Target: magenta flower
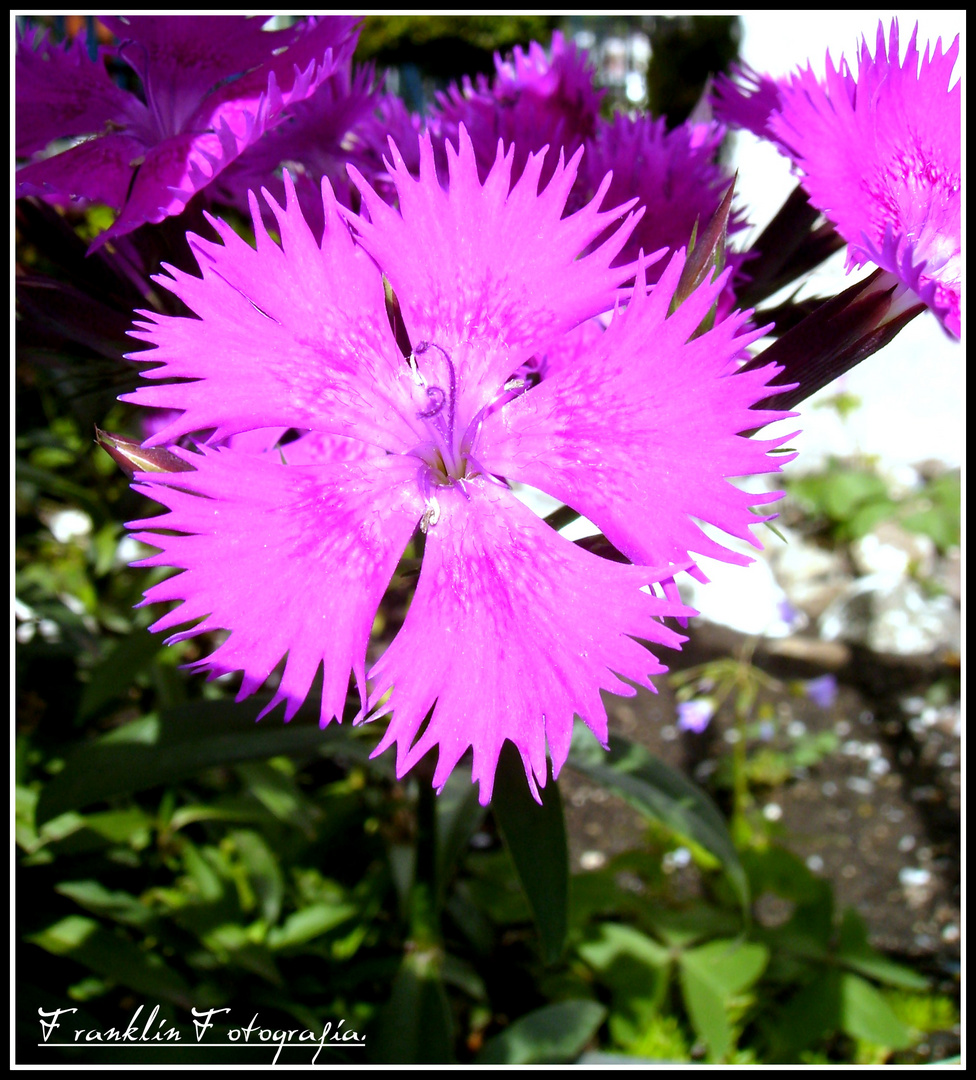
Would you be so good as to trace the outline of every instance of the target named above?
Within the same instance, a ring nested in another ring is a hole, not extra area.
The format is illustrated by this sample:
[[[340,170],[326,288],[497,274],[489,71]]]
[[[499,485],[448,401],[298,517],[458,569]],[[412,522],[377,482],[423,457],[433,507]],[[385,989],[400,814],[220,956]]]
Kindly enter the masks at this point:
[[[687,246],[697,220],[700,233],[713,217],[732,179],[716,160],[726,130],[720,125],[685,123],[668,132],[664,118],[654,119],[644,116],[630,118],[618,113],[610,123],[602,123],[595,138],[588,145],[577,187],[591,196],[609,170],[614,174],[604,201],[608,207],[634,195],[647,210],[617,260],[635,261],[639,250],[652,253],[664,248],[671,252]],[[727,227],[730,234],[745,228],[741,215],[733,214]],[[656,280],[664,263],[649,269],[649,280]]]
[[[479,75],[475,84],[465,77],[461,88],[452,85],[446,93],[438,95],[439,107],[434,118],[445,135],[450,134],[455,145],[458,125],[463,123],[474,146],[481,177],[485,177],[495,161],[499,138],[506,149],[514,143],[513,183],[519,179],[529,154],[547,146],[556,151],[563,150],[567,159],[596,132],[603,91],[596,91],[586,53],[554,31],[549,56],[539,43],[531,42],[527,53],[517,46],[508,60],[495,56],[496,75],[492,81]],[[554,152],[543,167],[542,182],[547,183],[557,160]]]
[[[111,228],[97,238],[96,245],[181,212],[189,199],[282,118],[287,107],[308,97],[355,46],[355,20],[346,17],[309,20],[287,30],[263,31],[263,17],[196,16],[108,16],[101,20],[120,40],[116,47],[100,50],[96,61],[89,60],[82,37],[60,49],[34,33],[19,40],[16,59],[17,153],[25,156],[44,149],[52,140],[83,135],[93,136],[55,155],[27,164],[17,172],[17,194],[102,202],[121,212]],[[104,65],[109,56],[125,62],[140,78],[144,98],[116,86]]]
[[[759,333],[739,334],[746,317],[737,313],[690,341],[725,282],[705,283],[667,317],[684,258],[678,254],[649,293],[641,266],[610,267],[637,221],[625,205],[601,213],[605,184],[587,207],[563,216],[580,157],[556,162],[549,185],[540,190],[543,155],[529,154],[520,180],[512,186],[513,150],[499,156],[482,184],[472,144],[462,127],[459,153],[448,147],[449,188],[439,184],[429,135],[422,142],[419,180],[392,147],[398,210],[391,207],[353,170],[365,216],[341,210],[327,181],[322,184],[324,233],[316,242],[302,214],[289,178],[284,208],[268,196],[282,244],[270,240],[252,195],[256,250],[217,220],[218,243],[191,236],[202,278],[172,268],[158,279],[198,316],[182,319],[148,312],[133,335],[157,346],[132,358],[160,363],[127,401],[185,411],[148,442],[162,446],[189,432],[213,428],[215,441],[259,428],[292,427],[309,431],[304,456],[209,447],[179,453],[196,471],[141,476],[140,488],[169,511],[135,525],[138,537],[161,550],[140,565],[180,567],[184,572],[148,589],[145,602],[183,601],[153,625],[157,631],[196,621],[171,640],[222,628],[231,635],[195,667],[215,674],[242,669],[241,697],[255,692],[287,655],[274,700],[290,719],[322,669],[321,723],[343,715],[351,670],[363,702],[357,721],[391,715],[377,753],[396,743],[400,777],[433,747],[440,747],[433,783],[439,788],[469,747],[483,803],[489,800],[499,753],[506,738],[519,748],[532,792],[545,783],[547,745],[555,775],[566,759],[575,714],[607,745],[607,721],[600,690],[628,695],[665,669],[640,642],[676,647],[682,639],[658,619],[690,610],[649,590],[690,563],[689,549],[748,562],[703,535],[695,518],[751,540],[752,506],[776,497],[743,493],[726,478],[778,469],[771,445],[738,435],[785,414],[755,409],[778,367],[739,375],[734,356]],[[634,565],[603,559],[562,537],[514,498],[508,480],[524,480],[554,494],[594,520]],[[418,525],[426,538],[420,578],[403,627],[366,676],[366,650],[375,613],[400,558]],[[574,361],[516,394],[512,375],[571,335]],[[385,303],[384,274],[395,292],[413,351],[406,358],[396,342]],[[576,329],[612,307],[636,272],[637,286],[596,338]],[[362,447],[358,456],[336,450],[335,437]]]
[[[959,45],[958,36],[944,55],[940,38],[931,57],[928,45],[919,66],[916,25],[903,62],[899,61],[898,23],[893,19],[886,50],[883,26],[879,23],[874,57],[862,39],[856,79],[843,59],[837,69],[827,54],[826,79],[822,84],[809,68],[777,84],[746,71],[747,84],[737,100],[733,85],[722,82],[717,91],[717,114],[769,137],[794,160],[811,203],[824,213],[848,244],[848,268],[874,263],[890,273],[902,290],[917,294],[956,338],[961,332],[961,82],[949,87]]]

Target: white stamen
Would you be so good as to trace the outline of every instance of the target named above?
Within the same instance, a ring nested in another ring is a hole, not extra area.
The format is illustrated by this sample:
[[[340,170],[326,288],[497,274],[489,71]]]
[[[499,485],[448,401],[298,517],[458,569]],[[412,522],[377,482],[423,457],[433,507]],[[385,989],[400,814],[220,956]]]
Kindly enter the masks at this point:
[[[412,351],[410,356],[406,359],[413,378],[416,384],[420,387],[426,389],[428,384],[424,376],[420,373],[415,355]]]
[[[420,522],[420,526],[422,533],[426,534],[429,528],[433,527],[437,523],[440,513],[439,505],[435,497],[431,497],[428,502],[424,513]]]

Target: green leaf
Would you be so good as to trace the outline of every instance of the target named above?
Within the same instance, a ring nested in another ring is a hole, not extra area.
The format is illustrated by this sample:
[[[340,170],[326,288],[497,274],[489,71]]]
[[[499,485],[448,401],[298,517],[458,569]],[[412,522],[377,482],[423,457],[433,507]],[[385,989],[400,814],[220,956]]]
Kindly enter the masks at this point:
[[[181,977],[155,954],[142,951],[125,938],[107,930],[94,920],[83,916],[68,916],[39,933],[29,936],[26,940],[57,956],[67,956],[94,971],[151,998],[165,999],[188,1009],[191,1005],[188,986]]]
[[[621,961],[634,962],[644,968],[666,971],[671,961],[671,954],[667,948],[639,930],[622,923],[605,922],[600,925],[597,936],[578,946],[579,955],[611,986],[616,984],[614,973]]]
[[[578,999],[560,1002],[544,1006],[522,1017],[500,1034],[489,1040],[475,1060],[476,1065],[496,1064],[519,1065],[542,1064],[562,1064],[574,1062],[593,1038],[606,1016],[606,1009],[596,1001]]]
[[[690,838],[719,860],[744,910],[749,902],[748,883],[724,818],[707,794],[678,772],[663,763],[639,745],[619,736],[611,735],[609,739],[609,753],[603,751],[586,727],[579,723],[574,730],[568,763],[591,780],[614,792],[651,820],[661,822],[680,835]]]
[[[18,458],[15,463],[16,480],[34,485],[40,490],[73,502],[90,514],[96,522],[102,520],[104,513],[99,505],[96,497],[91,490],[81,486],[47,469],[37,467]]]
[[[62,882],[57,885],[55,891],[72,899],[82,907],[94,914],[112,919],[123,924],[138,927],[144,926],[155,918],[153,912],[136,897],[127,892],[110,890],[96,880],[86,880],[73,882]]]
[[[903,1049],[911,1045],[912,1040],[910,1033],[897,1017],[883,995],[870,983],[856,975],[845,973],[840,977],[841,1025],[844,1031],[853,1038],[861,1039],[892,1049]]]
[[[462,771],[455,771],[448,779],[436,802],[437,834],[437,868],[438,902],[442,903],[454,867],[472,835],[480,825],[486,813],[486,808],[480,805],[477,786]]]
[[[530,793],[522,760],[514,745],[507,741],[502,748],[495,779],[492,808],[532,911],[542,939],[543,955],[547,963],[554,963],[561,955],[567,930],[569,881],[569,865],[565,821],[558,785],[551,779],[544,789],[542,806],[535,802]]]
[[[283,949],[303,944],[335,928],[357,914],[358,910],[356,905],[344,902],[335,904],[323,903],[315,904],[295,912],[287,918],[282,926],[273,928],[268,934],[267,943],[271,949]]]
[[[70,809],[192,776],[209,767],[284,755],[301,757],[316,753],[342,755],[362,742],[347,729],[334,725],[322,731],[318,728],[318,708],[304,707],[287,726],[271,717],[256,725],[255,720],[266,701],[250,701],[240,704],[228,701],[199,701],[135,720],[78,749],[69,757],[63,770],[43,789],[37,808],[38,825]]]
[[[229,839],[240,858],[246,874],[248,884],[252,890],[262,917],[268,925],[274,925],[278,920],[284,896],[284,879],[277,859],[265,840],[259,833],[249,830],[236,830],[230,834]]]
[[[843,529],[843,535],[850,539],[858,539],[866,535],[873,530],[875,526],[893,516],[897,508],[897,504],[888,497],[878,499],[874,499],[860,506],[851,515]]]
[[[301,830],[307,839],[315,839],[315,818],[321,813],[301,792],[293,778],[266,761],[245,763],[237,767],[236,771],[251,793],[275,818]]]
[[[611,989],[613,997],[612,1008],[609,1022],[611,1035],[615,1043],[628,1048],[642,1037],[654,1015],[660,1008],[668,985],[671,954],[668,949],[633,927],[618,923],[602,923],[597,936],[581,944],[576,951],[596,974],[599,981]]]
[[[854,908],[846,908],[839,929],[839,939],[836,959],[849,968],[885,984],[909,990],[928,990],[928,981],[910,969],[898,964],[872,949],[868,943],[866,924]]]
[[[691,1020],[696,1032],[708,1047],[712,1060],[721,1060],[731,1048],[732,1032],[727,1013],[730,1000],[753,985],[762,973],[769,959],[768,949],[757,943],[744,943],[734,940],[716,940],[682,953],[680,958],[682,991]]]
[[[887,499],[887,487],[883,479],[872,473],[857,471],[839,471],[831,475],[823,493],[824,499],[824,508],[829,516],[839,523],[848,520],[858,508],[870,501],[879,501]]]
[[[145,630],[135,630],[131,634],[115,643],[108,651],[103,659],[91,669],[90,678],[82,694],[78,712],[79,719],[85,719],[94,715],[111,702],[124,696],[129,690],[136,675],[147,667],[163,646],[163,640]]]
[[[773,1063],[796,1063],[800,1053],[839,1029],[841,1013],[839,973],[834,969],[818,967],[810,981],[791,997],[784,1007],[776,1011],[765,1025],[770,1045],[768,1060]]]
[[[829,883],[815,876],[800,858],[783,848],[771,845],[763,850],[755,849],[743,852],[742,859],[747,871],[753,892],[757,897],[768,891],[796,903],[795,909],[788,922],[768,932],[770,939],[784,950],[807,957],[822,957],[826,955],[833,929],[833,894]]]
[[[455,987],[461,990],[475,1001],[484,1002],[489,1001],[487,990],[483,980],[473,965],[467,961],[451,954],[447,954],[443,958],[441,969],[441,976],[445,984]]]
[[[368,1053],[372,1062],[395,1064],[445,1064],[453,1061],[453,1024],[450,1007],[440,976],[442,957],[438,949],[420,949],[405,955],[393,984],[392,995],[367,1038]]]
[[[719,993],[725,997],[730,997],[743,992],[754,984],[761,975],[769,959],[768,949],[762,944],[729,939],[712,941],[681,953],[681,962],[683,967],[696,971]]]

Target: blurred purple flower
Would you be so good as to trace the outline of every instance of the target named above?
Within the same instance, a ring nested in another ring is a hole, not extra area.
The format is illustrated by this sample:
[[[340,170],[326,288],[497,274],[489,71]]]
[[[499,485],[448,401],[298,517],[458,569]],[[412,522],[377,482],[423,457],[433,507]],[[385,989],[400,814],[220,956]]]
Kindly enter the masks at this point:
[[[59,48],[46,35],[32,30],[18,40],[16,55],[16,108],[17,154],[25,157],[43,151],[53,140],[92,136],[59,153],[30,162],[16,172],[17,195],[102,202],[121,212],[113,225],[96,239],[93,248],[151,222],[180,213],[193,195],[208,185],[227,165],[282,119],[286,109],[310,95],[356,47],[356,21],[348,16],[305,20],[286,30],[263,31],[267,17],[136,15],[100,19],[118,38],[118,45],[99,49],[95,61],[89,58],[83,35]],[[140,77],[142,97],[115,84],[104,64],[109,57],[125,62]]]
[[[700,734],[707,728],[715,712],[715,702],[709,698],[696,698],[688,701],[679,703],[677,707],[678,715],[677,727],[684,731]]]
[[[770,126],[770,121],[775,111],[781,107],[782,101],[781,89],[784,81],[777,81],[756,72],[747,64],[742,62],[731,65],[730,74],[719,74],[716,78],[710,95],[714,118],[724,123],[750,131],[758,137],[778,142]]]
[[[594,138],[588,142],[577,189],[588,199],[611,170],[613,175],[604,202],[609,207],[635,195],[647,211],[618,258],[618,262],[636,260],[639,249],[650,255],[663,248],[671,252],[688,245],[697,220],[699,236],[716,212],[732,178],[717,160],[725,131],[722,125],[711,123],[686,123],[668,131],[664,118],[628,117],[618,113],[610,123],[601,123]],[[732,234],[746,227],[740,213],[731,214],[727,233]],[[656,280],[660,272],[655,266],[649,273],[649,280]]]
[[[515,144],[512,183],[517,182],[530,154],[548,146],[553,151],[545,161],[540,183],[547,184],[554,169],[559,149],[568,158],[596,132],[599,119],[600,102],[605,92],[595,88],[587,53],[555,31],[548,55],[539,43],[533,41],[526,52],[517,46],[507,60],[495,55],[496,75],[491,81],[481,74],[474,84],[466,77],[460,88],[454,85],[439,96],[435,117],[439,130],[457,146],[457,127],[463,123],[474,146],[482,180],[494,163],[499,139],[506,149]]]
[[[284,199],[283,167],[289,171],[305,217],[315,236],[320,237],[323,229],[321,179],[327,176],[341,205],[358,210],[359,197],[347,174],[346,165],[351,162],[375,187],[379,178],[389,181],[381,156],[389,152],[386,142],[391,120],[400,115],[382,94],[372,66],[353,67],[348,61],[307,99],[292,107],[283,121],[240,156],[221,175],[215,186],[215,200],[247,212],[249,191],[265,188],[280,202]],[[273,224],[271,211],[264,211],[265,221]],[[377,139],[376,129],[383,127],[383,136]],[[414,142],[419,144],[419,131],[414,130]],[[382,107],[385,115],[376,116]],[[402,135],[395,125],[391,129]]]
[[[826,674],[805,683],[805,694],[817,705],[823,709],[829,709],[835,702],[838,691],[837,679],[832,674]]]

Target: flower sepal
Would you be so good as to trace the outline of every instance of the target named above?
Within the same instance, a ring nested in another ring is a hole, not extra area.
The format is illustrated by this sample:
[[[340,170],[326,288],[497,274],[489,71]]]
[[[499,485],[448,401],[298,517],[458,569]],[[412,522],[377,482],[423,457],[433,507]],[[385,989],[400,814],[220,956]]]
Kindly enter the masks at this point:
[[[677,286],[671,300],[669,316],[702,284],[721,272],[725,266],[728,226],[735,186],[734,177],[721,203],[699,237],[697,219],[689,239],[688,252]],[[691,338],[695,338],[713,328],[718,305],[717,299]]]
[[[771,387],[792,383],[761,403],[762,409],[790,409],[886,345],[909,322],[927,307],[890,272],[878,269],[866,279],[823,303],[740,369],[744,373],[774,363],[782,368]]]
[[[131,477],[138,473],[169,473],[194,471],[194,466],[162,447],[144,447],[138,440],[106,432],[96,427],[96,443],[111,456],[127,476]]]

